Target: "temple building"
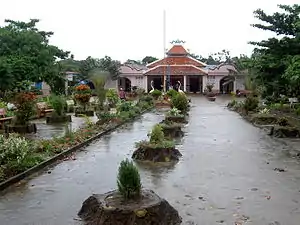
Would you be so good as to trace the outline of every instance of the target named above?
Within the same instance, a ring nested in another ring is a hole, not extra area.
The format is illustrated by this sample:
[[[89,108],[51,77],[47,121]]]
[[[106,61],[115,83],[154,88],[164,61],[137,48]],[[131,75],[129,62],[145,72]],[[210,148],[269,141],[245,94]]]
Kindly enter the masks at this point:
[[[179,81],[181,85],[180,89],[185,92],[190,93],[204,93],[207,84],[213,84],[213,91],[220,93],[229,93],[235,91],[237,89],[244,90],[243,78],[232,64],[208,65],[191,57],[188,51],[180,44],[174,44],[166,54],[166,57],[153,62],[145,66],[141,65],[123,64],[120,69],[121,74],[119,80],[114,82],[106,87],[117,87],[129,91],[134,86],[142,88],[149,92],[152,89],[164,90],[175,85]]]

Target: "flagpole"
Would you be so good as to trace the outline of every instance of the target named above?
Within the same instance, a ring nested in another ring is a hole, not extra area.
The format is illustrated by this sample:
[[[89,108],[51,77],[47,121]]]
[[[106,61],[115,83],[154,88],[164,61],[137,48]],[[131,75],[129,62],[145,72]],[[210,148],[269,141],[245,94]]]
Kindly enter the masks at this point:
[[[166,56],[165,52],[166,50],[166,11],[164,8],[163,13],[163,58],[167,57]],[[163,91],[166,92],[166,69],[164,66],[165,70],[164,68],[163,84]]]

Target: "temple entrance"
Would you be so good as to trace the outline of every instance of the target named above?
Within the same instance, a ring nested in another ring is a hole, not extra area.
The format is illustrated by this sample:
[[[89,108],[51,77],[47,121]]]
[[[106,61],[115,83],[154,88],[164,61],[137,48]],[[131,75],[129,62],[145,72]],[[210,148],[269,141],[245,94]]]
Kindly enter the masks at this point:
[[[187,90],[192,93],[196,93],[198,92],[202,93],[202,76],[188,76],[187,78],[188,88]]]
[[[119,80],[119,88],[122,88],[124,91],[129,92],[131,91],[131,83],[130,79],[129,79],[125,77],[120,77]]]
[[[148,92],[152,90],[153,89],[154,89],[162,91],[163,89],[163,81],[162,77],[158,76],[149,76],[147,77],[148,81],[148,88],[147,86]]]
[[[228,94],[234,91],[234,84],[235,78],[232,76],[226,76],[222,78],[219,83],[220,84],[219,91],[220,89],[220,93],[224,94]]]

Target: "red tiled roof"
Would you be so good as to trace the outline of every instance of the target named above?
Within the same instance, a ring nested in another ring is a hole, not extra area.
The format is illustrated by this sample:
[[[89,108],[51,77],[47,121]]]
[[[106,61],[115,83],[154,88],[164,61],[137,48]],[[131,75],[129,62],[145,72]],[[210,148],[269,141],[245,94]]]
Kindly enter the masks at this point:
[[[174,45],[167,53],[167,55],[187,55],[188,53],[185,48],[181,45]]]
[[[170,56],[165,58],[154,62],[147,65],[148,68],[153,68],[159,65],[193,65],[198,67],[202,67],[206,65],[205,64],[201,62],[190,57],[184,56],[186,57],[172,57]]]
[[[151,69],[150,69],[143,74],[146,75],[163,75],[169,72],[170,72],[170,75],[206,75],[207,73],[206,71],[193,65],[170,65],[170,68],[167,67],[169,66],[163,65],[158,65],[158,66]],[[169,70],[171,71],[168,71]]]

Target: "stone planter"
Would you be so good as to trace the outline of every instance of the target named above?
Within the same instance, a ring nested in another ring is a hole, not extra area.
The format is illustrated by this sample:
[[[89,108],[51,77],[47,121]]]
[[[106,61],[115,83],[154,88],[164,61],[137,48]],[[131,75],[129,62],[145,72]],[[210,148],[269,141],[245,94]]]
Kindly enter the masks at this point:
[[[80,117],[81,115],[85,115],[91,117],[95,116],[94,115],[94,111],[90,110],[86,111],[75,111],[75,115],[76,117]]]
[[[185,116],[175,116],[167,115],[165,118],[165,119],[167,122],[182,123],[186,123],[186,119]]]
[[[214,97],[208,97],[206,98],[210,101],[215,101],[216,100],[216,96],[212,96]]]
[[[155,107],[160,108],[170,108],[171,106],[172,105],[168,102],[156,102],[155,105]]]
[[[93,195],[85,200],[78,214],[78,215],[85,223],[83,224],[96,225],[127,225],[131,224],[140,225],[177,225],[181,224],[182,220],[178,213],[178,211],[171,206],[166,200],[161,198],[151,190],[142,190],[141,197],[134,200],[124,200],[120,194],[116,191],[112,191],[104,194]]]
[[[178,161],[179,159],[182,155],[179,151],[178,149],[172,148],[154,148],[150,146],[142,146],[133,152],[132,159],[142,161],[162,162]]]
[[[53,116],[47,116],[46,119],[46,123],[49,124],[53,123],[57,123],[72,122],[72,120],[71,115],[56,116],[52,115]]]
[[[183,130],[182,132],[180,124],[167,124],[161,123],[162,127],[165,137],[173,138],[182,137],[183,135]]]
[[[5,133],[24,133],[22,134],[29,133],[36,133],[37,131],[37,129],[36,124],[19,125],[8,124],[6,125],[5,126]]]

